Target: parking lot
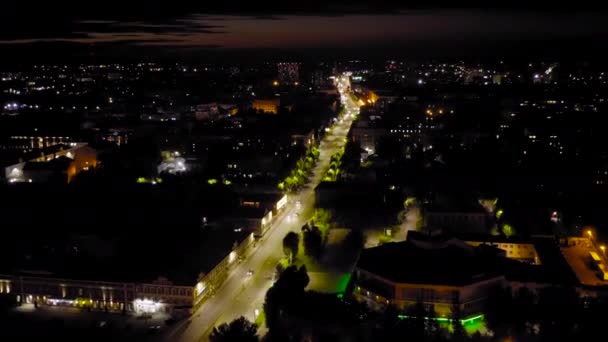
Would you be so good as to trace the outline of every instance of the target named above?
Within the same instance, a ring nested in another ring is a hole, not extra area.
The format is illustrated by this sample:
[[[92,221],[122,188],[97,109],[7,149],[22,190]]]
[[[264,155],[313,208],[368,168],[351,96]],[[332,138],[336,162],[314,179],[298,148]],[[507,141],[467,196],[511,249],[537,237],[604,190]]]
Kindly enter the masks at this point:
[[[594,267],[592,260],[590,256],[590,252],[594,252],[601,256],[602,251],[598,251],[587,239],[580,239],[566,247],[561,248],[562,252],[568,263],[575,273],[579,281],[584,285],[597,286],[608,285],[608,281],[604,281],[599,278],[596,267]]]

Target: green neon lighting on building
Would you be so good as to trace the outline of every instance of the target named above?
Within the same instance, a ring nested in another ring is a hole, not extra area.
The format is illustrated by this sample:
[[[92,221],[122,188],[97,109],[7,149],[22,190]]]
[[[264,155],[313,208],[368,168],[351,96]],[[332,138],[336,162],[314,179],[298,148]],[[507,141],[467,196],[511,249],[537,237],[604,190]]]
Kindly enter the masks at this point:
[[[473,323],[477,320],[483,319],[484,315],[482,314],[475,316],[466,319],[462,319],[461,322],[462,324],[466,324]]]
[[[475,316],[465,319],[461,319],[460,322],[464,325],[472,324],[476,323],[477,320],[483,319],[484,315],[480,313],[480,315]],[[434,318],[424,317],[425,320],[429,320],[431,319],[440,322],[449,322],[452,320],[451,319],[443,317],[436,317]],[[400,319],[405,319],[410,318],[410,316],[404,315],[398,315],[399,320]]]
[[[348,273],[340,277],[339,281],[337,285],[337,291],[335,292],[345,292],[347,287],[350,282],[352,274]]]

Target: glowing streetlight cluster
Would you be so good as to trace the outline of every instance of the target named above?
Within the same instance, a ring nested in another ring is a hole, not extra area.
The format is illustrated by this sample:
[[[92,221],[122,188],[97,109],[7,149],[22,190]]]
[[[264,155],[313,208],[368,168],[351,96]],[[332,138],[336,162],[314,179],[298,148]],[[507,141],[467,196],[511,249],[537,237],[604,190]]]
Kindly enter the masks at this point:
[[[13,103],[8,103],[4,105],[4,109],[7,110],[16,110],[20,108],[19,104],[15,103],[17,102],[11,102]]]

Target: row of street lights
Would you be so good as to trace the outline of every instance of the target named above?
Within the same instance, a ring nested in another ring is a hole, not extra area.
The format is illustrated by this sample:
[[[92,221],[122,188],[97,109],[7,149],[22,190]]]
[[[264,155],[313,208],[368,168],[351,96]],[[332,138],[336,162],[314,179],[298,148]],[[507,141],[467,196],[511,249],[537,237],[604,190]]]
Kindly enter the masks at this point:
[[[593,237],[593,232],[589,229],[586,231],[588,236],[589,236],[589,239],[595,247],[596,243],[597,244]],[[602,251],[603,254],[605,258],[607,257],[606,254],[606,247],[604,244],[600,244],[599,247]]]

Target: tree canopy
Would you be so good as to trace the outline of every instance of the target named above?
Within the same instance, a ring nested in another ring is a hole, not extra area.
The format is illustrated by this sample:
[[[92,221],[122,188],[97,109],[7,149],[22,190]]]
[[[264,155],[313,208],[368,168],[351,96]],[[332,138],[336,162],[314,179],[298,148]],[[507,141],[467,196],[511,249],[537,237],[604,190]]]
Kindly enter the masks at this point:
[[[214,327],[212,332],[209,338],[211,342],[255,342],[259,341],[257,334],[257,325],[248,321],[247,319],[241,316],[241,317],[229,323],[224,323],[218,327]]]
[[[317,260],[321,257],[323,245],[323,237],[321,232],[319,228],[315,226],[308,228],[303,229],[303,238],[304,250],[306,254],[312,258]]]
[[[299,236],[297,233],[293,232],[288,232],[290,233],[287,233],[283,240],[283,249],[285,253],[291,260],[291,262],[293,262],[293,258],[298,254],[299,244]]]

